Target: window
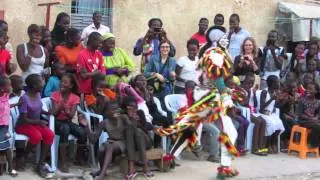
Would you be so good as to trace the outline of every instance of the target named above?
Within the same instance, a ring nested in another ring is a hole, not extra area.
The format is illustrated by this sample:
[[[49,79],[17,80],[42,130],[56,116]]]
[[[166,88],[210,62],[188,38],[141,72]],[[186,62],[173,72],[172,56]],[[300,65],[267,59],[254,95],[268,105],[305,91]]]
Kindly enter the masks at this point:
[[[92,14],[96,11],[97,11],[101,12],[102,18],[102,24],[107,25],[111,30],[112,28],[112,0],[74,0],[72,1],[71,14],[71,23],[72,27],[76,28],[80,30],[81,30],[92,23]]]

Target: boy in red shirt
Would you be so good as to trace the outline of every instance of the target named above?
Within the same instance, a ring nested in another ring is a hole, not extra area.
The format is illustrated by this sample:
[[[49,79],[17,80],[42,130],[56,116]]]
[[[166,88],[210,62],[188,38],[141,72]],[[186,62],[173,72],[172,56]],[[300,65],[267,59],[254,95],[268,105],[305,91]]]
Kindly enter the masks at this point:
[[[1,31],[0,29],[0,75],[9,75],[15,71],[17,66],[15,65],[17,64],[10,63],[11,56],[9,52],[5,48],[7,37],[7,33],[5,31]]]
[[[206,35],[206,31],[208,28],[209,20],[206,18],[201,18],[198,25],[199,25],[199,29],[198,32],[192,35],[191,39],[194,39],[198,41],[200,46],[201,47],[207,43]]]
[[[79,54],[77,62],[77,76],[79,84],[80,93],[83,93],[88,94],[92,93],[92,76],[97,75],[95,74],[101,73],[105,74],[105,69],[103,65],[103,60],[102,55],[98,50],[99,46],[101,45],[102,39],[101,35],[100,34],[96,32],[92,32],[88,37],[87,48],[82,50]]]

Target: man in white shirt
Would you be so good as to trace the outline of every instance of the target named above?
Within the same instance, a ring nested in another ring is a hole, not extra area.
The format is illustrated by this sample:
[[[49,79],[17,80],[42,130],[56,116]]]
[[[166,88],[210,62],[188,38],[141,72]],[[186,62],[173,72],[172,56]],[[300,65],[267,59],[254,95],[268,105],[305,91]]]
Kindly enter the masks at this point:
[[[102,16],[100,12],[97,11],[93,13],[93,15],[92,20],[93,18],[93,23],[85,28],[83,29],[82,33],[81,38],[84,42],[85,46],[89,35],[93,32],[97,32],[102,35],[104,35],[106,33],[110,32],[110,28],[101,24],[102,18]]]
[[[244,39],[251,36],[249,32],[243,28],[242,29],[239,25],[240,21],[240,18],[238,14],[233,14],[230,16],[229,23],[229,27],[230,27],[228,36],[229,42],[229,44],[228,49],[233,61],[236,56],[240,55],[241,51],[241,46],[243,43]]]

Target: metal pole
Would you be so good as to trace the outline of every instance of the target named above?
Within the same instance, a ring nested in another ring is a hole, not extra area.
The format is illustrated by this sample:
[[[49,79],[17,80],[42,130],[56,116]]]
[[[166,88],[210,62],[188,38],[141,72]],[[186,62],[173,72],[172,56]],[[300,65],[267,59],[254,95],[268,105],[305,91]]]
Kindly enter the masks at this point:
[[[50,24],[51,7],[51,6],[56,5],[61,3],[59,2],[54,2],[50,3],[42,3],[37,5],[40,6],[45,6],[47,7],[46,12],[46,28],[50,29],[49,28]]]

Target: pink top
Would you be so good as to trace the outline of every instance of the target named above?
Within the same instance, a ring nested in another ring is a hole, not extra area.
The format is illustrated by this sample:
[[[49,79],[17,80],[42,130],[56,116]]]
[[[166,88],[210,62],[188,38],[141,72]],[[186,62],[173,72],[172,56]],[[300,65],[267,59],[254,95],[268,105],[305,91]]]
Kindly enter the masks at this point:
[[[9,124],[10,110],[9,97],[9,93],[5,93],[4,95],[0,97],[0,126],[4,125],[8,126]]]
[[[92,93],[92,82],[91,84],[92,78],[83,79],[80,75],[80,73],[81,69],[85,69],[88,72],[93,72],[97,70],[98,70],[102,73],[105,74],[106,72],[105,68],[103,64],[103,59],[102,54],[98,51],[92,52],[87,49],[83,49],[79,54],[77,61],[77,77],[79,85],[80,92],[83,93],[89,94]]]
[[[120,92],[120,96],[124,96],[122,97],[129,96],[134,96],[136,100],[137,104],[139,104],[145,101],[144,100],[130,85],[129,85],[125,83],[121,82],[118,85],[119,90]]]
[[[68,98],[65,102],[63,108],[63,109],[56,117],[57,120],[71,120],[66,114],[64,110],[70,111],[73,108],[77,106],[80,102],[80,97],[73,93],[71,93]],[[60,91],[55,91],[57,92],[52,93],[51,98],[52,101],[56,103],[54,104],[58,104],[63,100],[61,95]]]

